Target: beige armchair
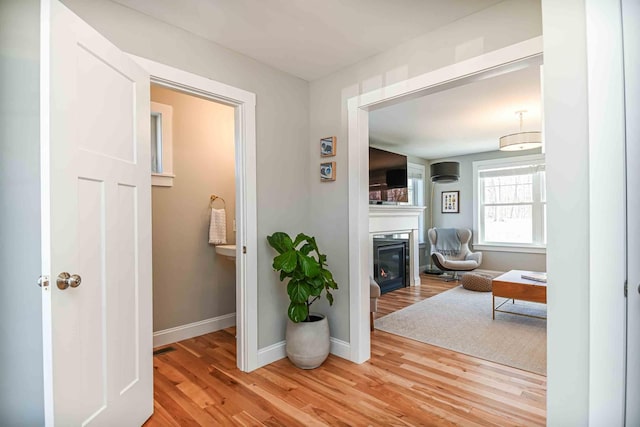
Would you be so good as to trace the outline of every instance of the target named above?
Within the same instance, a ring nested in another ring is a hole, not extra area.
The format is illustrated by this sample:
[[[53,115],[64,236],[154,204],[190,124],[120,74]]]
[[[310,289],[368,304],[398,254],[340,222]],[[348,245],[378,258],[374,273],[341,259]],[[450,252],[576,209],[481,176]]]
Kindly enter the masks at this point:
[[[482,262],[482,252],[472,252],[468,246],[472,236],[471,230],[467,229],[440,229],[432,228],[428,230],[428,235],[431,245],[430,253],[433,261],[438,268],[444,271],[453,271],[455,279],[457,271],[470,271],[479,267]],[[452,249],[452,243],[455,247],[456,242],[459,247]],[[438,234],[442,237],[439,242]],[[443,246],[446,250],[442,250]],[[447,238],[447,241],[442,241]]]
[[[380,288],[376,281],[370,276],[370,330],[373,331],[374,329],[374,313],[377,312],[377,301],[381,294]]]

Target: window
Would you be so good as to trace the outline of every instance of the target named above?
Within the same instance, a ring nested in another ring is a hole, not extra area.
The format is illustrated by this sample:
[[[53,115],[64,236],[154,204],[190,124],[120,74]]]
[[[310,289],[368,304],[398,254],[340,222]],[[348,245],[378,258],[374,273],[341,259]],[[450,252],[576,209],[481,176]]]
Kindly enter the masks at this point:
[[[155,102],[151,102],[151,115],[150,119],[151,127],[150,131],[152,186],[164,186],[168,187],[173,186],[172,149],[172,116],[173,110],[172,106]]]
[[[525,252],[543,252],[546,245],[546,205],[545,182],[545,167],[543,154],[484,161],[474,162],[474,224],[477,231],[474,246],[489,246],[497,251],[501,246],[505,250],[519,249]]]
[[[420,164],[408,163],[407,167],[408,189],[408,197],[409,205],[418,206],[424,206],[425,194],[425,166]],[[423,211],[419,217],[419,242],[424,244],[425,236],[424,224],[425,220]]]
[[[161,174],[163,170],[162,163],[162,114],[158,112],[151,112],[151,130],[150,134],[151,148],[151,172],[154,173]]]

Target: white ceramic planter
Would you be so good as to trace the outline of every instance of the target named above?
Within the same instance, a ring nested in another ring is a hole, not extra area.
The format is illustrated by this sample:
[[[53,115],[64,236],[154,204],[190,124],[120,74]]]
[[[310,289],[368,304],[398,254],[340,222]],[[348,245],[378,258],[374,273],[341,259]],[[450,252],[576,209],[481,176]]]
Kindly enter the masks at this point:
[[[295,323],[287,318],[286,337],[286,355],[293,364],[302,369],[312,369],[321,365],[328,356],[330,349],[330,335],[328,322],[325,316],[317,313],[311,313],[311,317],[316,317],[321,319],[316,321]]]

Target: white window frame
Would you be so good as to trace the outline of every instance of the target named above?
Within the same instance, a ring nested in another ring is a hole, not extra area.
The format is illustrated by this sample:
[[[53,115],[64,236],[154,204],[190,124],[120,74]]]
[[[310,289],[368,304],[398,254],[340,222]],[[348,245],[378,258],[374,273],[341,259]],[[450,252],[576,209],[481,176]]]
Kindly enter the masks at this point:
[[[151,114],[161,116],[161,132],[157,133],[161,142],[162,149],[159,156],[161,160],[161,173],[152,173],[152,186],[172,187],[175,176],[173,173],[173,113],[173,108],[172,106],[156,102],[151,102]],[[152,144],[156,141],[151,141]]]
[[[473,172],[473,211],[474,229],[475,229],[473,245],[474,249],[481,250],[532,253],[546,253],[546,245],[543,241],[544,225],[543,217],[544,213],[539,213],[534,210],[539,208],[543,209],[544,204],[538,203],[534,203],[533,222],[534,242],[540,242],[531,244],[517,243],[499,243],[485,242],[481,240],[483,235],[480,204],[481,204],[481,194],[479,173],[484,170],[499,168],[506,168],[531,165],[532,164],[544,164],[545,160],[544,154],[529,155],[472,162]],[[540,192],[539,183],[534,178],[533,187],[534,194]]]
[[[425,165],[416,163],[408,162],[407,165],[407,169],[408,177],[412,175],[412,172],[421,176],[423,182],[421,195],[420,193],[416,193],[414,188],[415,198],[409,201],[408,205],[424,207],[425,203],[426,179],[426,169]],[[425,222],[425,211],[423,210],[419,216],[419,243],[425,243],[426,239]]]

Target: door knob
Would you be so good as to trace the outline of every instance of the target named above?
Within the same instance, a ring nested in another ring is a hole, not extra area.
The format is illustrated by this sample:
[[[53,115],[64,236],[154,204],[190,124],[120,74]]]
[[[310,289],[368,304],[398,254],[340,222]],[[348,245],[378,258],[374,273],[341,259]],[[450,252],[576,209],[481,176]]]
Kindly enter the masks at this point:
[[[63,272],[58,275],[57,280],[57,287],[61,290],[65,290],[70,286],[74,288],[78,287],[81,283],[81,277],[75,274],[71,276],[68,272]]]

